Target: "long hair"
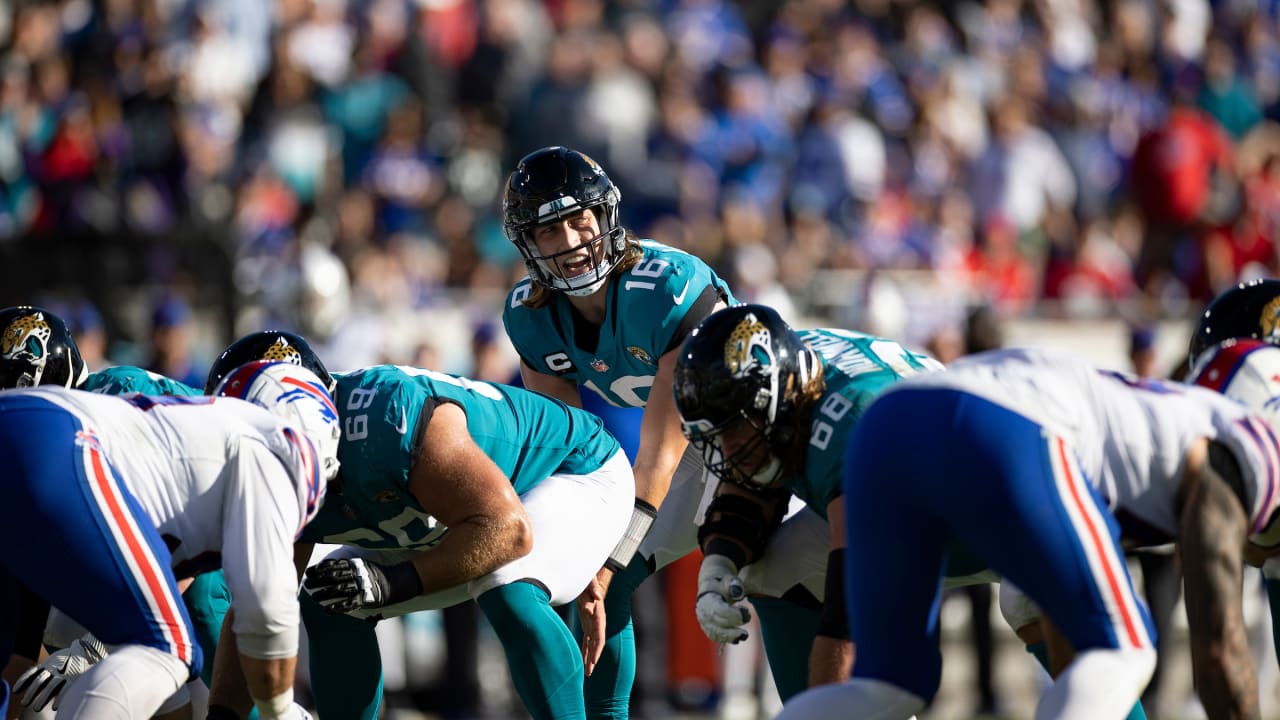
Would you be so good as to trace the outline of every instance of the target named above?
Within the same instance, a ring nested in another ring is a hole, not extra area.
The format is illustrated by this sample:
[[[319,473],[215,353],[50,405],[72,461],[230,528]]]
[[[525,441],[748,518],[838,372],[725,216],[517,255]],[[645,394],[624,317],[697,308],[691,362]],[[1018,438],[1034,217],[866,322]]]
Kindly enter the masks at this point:
[[[643,255],[643,250],[639,243],[639,238],[630,231],[626,230],[624,236],[626,247],[623,253],[623,258],[615,265],[610,274],[611,278],[629,270],[639,263]],[[557,291],[551,289],[536,280],[530,275],[531,289],[529,294],[522,302],[523,306],[533,309],[539,309],[549,305]]]
[[[814,353],[817,365],[811,377],[801,387],[790,387],[800,380],[793,375],[789,380],[787,393],[792,396],[792,406],[787,418],[779,419],[791,424],[790,432],[782,433],[781,442],[773,449],[783,464],[783,477],[794,477],[803,471],[807,450],[810,440],[809,429],[813,409],[825,391],[826,386],[822,360],[820,354]]]

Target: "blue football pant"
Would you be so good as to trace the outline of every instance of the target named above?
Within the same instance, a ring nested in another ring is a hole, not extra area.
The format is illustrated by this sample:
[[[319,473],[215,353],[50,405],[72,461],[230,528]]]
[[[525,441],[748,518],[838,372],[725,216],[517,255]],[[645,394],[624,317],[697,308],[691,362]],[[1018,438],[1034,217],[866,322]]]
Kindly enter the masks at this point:
[[[856,426],[846,449],[844,486],[847,512],[846,588],[851,630],[858,654],[853,676],[889,682],[928,701],[935,694],[942,671],[937,629],[947,541],[956,538],[989,566],[1024,590],[1080,652],[1094,648],[1154,648],[1154,632],[1144,606],[1134,592],[1118,543],[1118,526],[1081,472],[1067,444],[1027,418],[981,398],[952,390],[912,389],[892,391],[872,404]],[[858,586],[853,578],[881,578],[876,585]]]

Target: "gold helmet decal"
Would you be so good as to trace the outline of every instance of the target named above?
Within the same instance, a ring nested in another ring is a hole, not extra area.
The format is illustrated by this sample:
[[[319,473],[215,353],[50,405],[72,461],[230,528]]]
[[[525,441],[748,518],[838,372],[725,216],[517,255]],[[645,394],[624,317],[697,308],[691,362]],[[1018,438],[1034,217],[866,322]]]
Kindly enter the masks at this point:
[[[1280,296],[1278,296],[1267,303],[1263,308],[1260,314],[1259,320],[1259,324],[1262,330],[1262,339],[1280,339]]]
[[[288,343],[284,337],[278,337],[274,343],[263,352],[261,360],[265,360],[286,362],[297,365],[303,365],[303,360],[299,351]]]
[[[724,361],[731,374],[736,377],[757,366],[770,371],[777,365],[772,352],[770,330],[752,313],[748,313],[736,326],[726,342],[724,350]]]
[[[42,312],[36,312],[17,319],[4,328],[2,337],[0,337],[0,357],[7,359],[24,359],[42,365],[46,358],[48,343],[53,332]]]

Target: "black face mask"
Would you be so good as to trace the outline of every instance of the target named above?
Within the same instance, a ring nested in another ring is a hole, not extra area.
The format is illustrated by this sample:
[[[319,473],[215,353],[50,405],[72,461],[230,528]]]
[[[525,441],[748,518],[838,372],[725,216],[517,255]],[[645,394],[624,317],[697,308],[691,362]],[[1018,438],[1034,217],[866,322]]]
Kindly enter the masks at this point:
[[[35,366],[27,360],[9,359],[11,360],[0,360],[0,390],[9,389],[19,389],[37,386],[43,369]]]

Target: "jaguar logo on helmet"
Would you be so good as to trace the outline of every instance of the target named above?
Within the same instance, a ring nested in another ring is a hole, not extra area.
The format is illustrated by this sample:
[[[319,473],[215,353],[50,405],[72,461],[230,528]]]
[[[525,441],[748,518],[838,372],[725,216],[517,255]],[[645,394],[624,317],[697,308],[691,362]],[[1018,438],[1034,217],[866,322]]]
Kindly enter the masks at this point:
[[[0,343],[0,355],[5,359],[22,359],[37,363],[43,361],[47,354],[47,346],[52,334],[51,326],[45,319],[42,311],[17,318],[5,328]]]
[[[278,339],[264,351],[261,359],[266,360],[287,362],[296,365],[303,365],[303,360],[302,355],[296,348],[289,344],[288,340],[284,336],[276,338]]]
[[[1280,296],[1277,296],[1264,305],[1260,314],[1259,321],[1259,325],[1262,330],[1262,337],[1270,339],[1280,339]]]
[[[734,377],[740,377],[753,368],[758,367],[767,370],[777,365],[771,347],[771,335],[767,326],[756,317],[754,313],[748,313],[737,325],[731,333],[725,345],[724,354],[725,365]]]
[[[45,318],[44,312],[20,316],[6,327],[0,341],[0,356],[7,360],[16,360],[25,361],[33,366],[33,377],[29,378],[29,384],[40,384],[40,378],[45,369],[45,364],[49,355],[49,340],[54,332]],[[26,386],[27,382],[19,382],[19,387]]]

